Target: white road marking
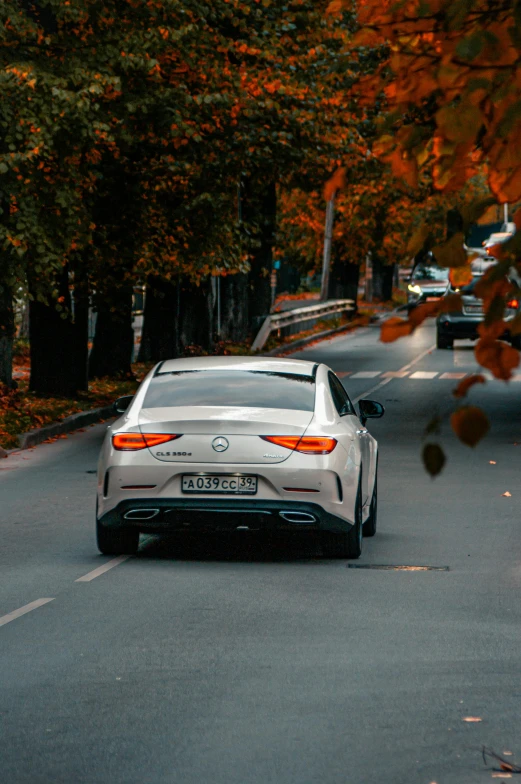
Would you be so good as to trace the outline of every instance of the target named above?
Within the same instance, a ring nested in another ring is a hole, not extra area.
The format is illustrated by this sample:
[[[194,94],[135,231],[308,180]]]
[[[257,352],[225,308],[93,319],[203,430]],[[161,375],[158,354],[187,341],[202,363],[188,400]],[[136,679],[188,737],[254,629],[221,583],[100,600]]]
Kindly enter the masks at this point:
[[[127,555],[123,555],[115,558],[101,566],[79,578],[74,582],[89,582],[130,558],[131,556]]]
[[[382,378],[390,378],[388,379],[397,378],[404,378],[408,376],[409,372],[407,371],[389,371],[382,374]]]
[[[434,345],[424,351],[409,363],[400,368],[400,372],[408,370],[414,365],[418,363],[422,359],[433,351],[437,347]]]
[[[353,402],[355,403],[376,391],[380,389],[389,383],[394,379],[390,378],[386,378],[370,389],[362,393],[362,394],[355,398]],[[414,359],[411,362],[399,369],[399,372],[403,372],[408,370],[415,364],[420,361],[424,357],[436,348],[435,344],[421,353]]]
[[[426,371],[416,371],[409,376],[410,379],[431,379],[435,378],[438,374],[438,372]]]
[[[362,371],[354,373],[351,377],[353,379],[357,379],[374,378],[380,375],[381,375],[382,371]]]
[[[28,604],[1,617],[0,618],[0,627],[22,616],[27,613],[44,605],[54,600],[54,598],[41,598]]]
[[[358,403],[361,399],[365,398],[369,395],[378,390],[392,381],[392,379],[388,378],[371,388],[371,389],[367,390],[353,400],[353,403]]]
[[[438,377],[441,379],[450,379],[454,380],[463,379],[467,374],[465,373],[451,372],[447,372],[442,374]]]
[[[512,382],[521,382],[521,374],[514,374],[512,378],[511,379]]]

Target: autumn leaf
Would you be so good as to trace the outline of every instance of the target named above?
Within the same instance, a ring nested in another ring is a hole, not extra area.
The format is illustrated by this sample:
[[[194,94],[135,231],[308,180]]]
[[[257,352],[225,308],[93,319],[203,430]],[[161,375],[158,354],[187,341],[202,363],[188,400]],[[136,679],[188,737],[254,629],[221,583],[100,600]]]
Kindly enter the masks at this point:
[[[336,191],[346,187],[346,167],[339,167],[325,185],[324,194],[326,201],[330,201],[335,195]]]
[[[424,446],[422,453],[422,459],[427,472],[433,477],[439,475],[443,469],[446,459],[444,452],[438,444],[429,443]]]
[[[460,288],[467,285],[471,282],[473,278],[472,271],[470,266],[452,268],[449,273],[449,278],[451,285],[455,288]]]
[[[332,0],[329,4],[326,9],[326,15],[337,16],[341,14],[347,4],[345,0]]]
[[[473,386],[477,384],[482,384],[486,383],[486,378],[481,374],[474,374],[465,379],[460,382],[453,392],[453,396],[457,398],[462,398],[466,396],[469,389]]]
[[[468,266],[468,258],[464,246],[465,237],[462,232],[458,232],[447,241],[433,248],[433,253],[438,264],[443,267],[455,268]]]
[[[458,293],[455,293],[447,295],[440,300],[440,312],[444,313],[448,313],[461,312],[463,304],[462,296]]]
[[[453,430],[459,439],[468,446],[475,447],[483,437],[487,434],[490,427],[489,421],[485,413],[480,408],[473,406],[466,406],[457,410],[452,414],[450,419]]]
[[[386,343],[393,342],[398,339],[412,333],[413,328],[409,321],[402,319],[399,317],[392,317],[385,321],[380,328],[380,341]]]
[[[476,359],[481,366],[489,369],[496,378],[507,381],[512,377],[512,371],[519,366],[520,359],[520,355],[519,351],[502,341],[485,338],[481,338],[478,342],[474,351]]]
[[[426,303],[417,306],[410,312],[408,320],[410,325],[415,329],[417,327],[427,318],[437,315],[440,310],[442,300]]]
[[[416,230],[410,239],[407,248],[407,253],[412,256],[415,256],[419,251],[423,249],[430,234],[430,229],[427,224],[423,224]]]
[[[507,491],[501,495],[504,497],[512,497],[511,493],[508,491]]]

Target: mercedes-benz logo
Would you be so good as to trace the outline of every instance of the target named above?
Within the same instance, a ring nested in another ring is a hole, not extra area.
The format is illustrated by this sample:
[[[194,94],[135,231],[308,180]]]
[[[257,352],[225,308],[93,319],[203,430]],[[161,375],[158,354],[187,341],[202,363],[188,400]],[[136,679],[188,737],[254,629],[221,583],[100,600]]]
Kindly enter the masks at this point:
[[[213,440],[212,445],[213,449],[218,452],[223,452],[227,450],[229,446],[229,443],[227,439],[223,437],[218,437]]]

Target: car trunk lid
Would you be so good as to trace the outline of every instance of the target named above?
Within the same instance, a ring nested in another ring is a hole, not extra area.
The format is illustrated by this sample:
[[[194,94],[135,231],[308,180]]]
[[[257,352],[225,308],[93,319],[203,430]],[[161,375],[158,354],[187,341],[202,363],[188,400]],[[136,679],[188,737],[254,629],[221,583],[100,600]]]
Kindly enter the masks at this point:
[[[181,438],[149,449],[156,459],[168,462],[181,462],[215,464],[273,464],[285,461],[291,454],[291,450],[276,446],[263,440],[260,436],[279,435],[302,436],[313,418],[313,412],[287,409],[195,406],[185,407],[142,409],[139,415],[139,425],[142,433],[163,433],[180,434]]]

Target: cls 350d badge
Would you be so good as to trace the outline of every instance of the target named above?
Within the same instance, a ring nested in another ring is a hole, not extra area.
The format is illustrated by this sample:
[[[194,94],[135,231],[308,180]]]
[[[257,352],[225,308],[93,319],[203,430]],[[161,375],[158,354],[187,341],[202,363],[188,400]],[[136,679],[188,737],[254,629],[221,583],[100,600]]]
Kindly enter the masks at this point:
[[[192,452],[169,452],[171,451],[165,452],[157,451],[156,454],[158,457],[167,456],[192,456]]]

